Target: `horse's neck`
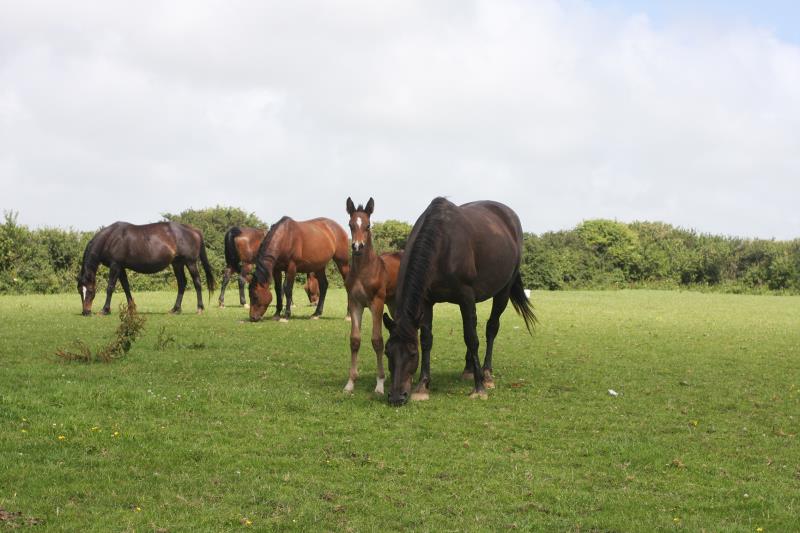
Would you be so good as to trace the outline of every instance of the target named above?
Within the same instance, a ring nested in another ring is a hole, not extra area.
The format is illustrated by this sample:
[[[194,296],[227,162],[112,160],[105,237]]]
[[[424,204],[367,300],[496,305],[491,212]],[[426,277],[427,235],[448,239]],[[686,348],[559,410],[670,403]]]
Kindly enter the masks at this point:
[[[373,247],[370,243],[369,247],[365,247],[360,255],[351,255],[351,269],[357,272],[360,271],[365,270],[373,266],[378,259],[378,256]]]

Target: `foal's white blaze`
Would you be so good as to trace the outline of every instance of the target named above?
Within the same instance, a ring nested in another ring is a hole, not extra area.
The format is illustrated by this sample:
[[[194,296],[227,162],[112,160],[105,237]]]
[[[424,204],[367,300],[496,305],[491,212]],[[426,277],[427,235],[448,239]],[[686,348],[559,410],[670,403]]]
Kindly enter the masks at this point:
[[[362,224],[362,220],[361,217],[357,217],[356,219],[356,223],[359,228],[361,228]]]

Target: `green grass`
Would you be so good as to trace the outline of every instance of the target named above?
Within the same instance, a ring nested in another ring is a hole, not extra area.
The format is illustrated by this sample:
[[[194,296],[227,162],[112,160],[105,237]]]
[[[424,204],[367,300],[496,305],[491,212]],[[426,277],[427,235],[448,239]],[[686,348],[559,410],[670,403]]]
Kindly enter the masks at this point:
[[[174,293],[136,293],[138,308],[146,317],[145,333],[126,357],[110,364],[65,363],[53,353],[79,337],[95,347],[107,342],[119,323],[116,315],[81,317],[78,295],[0,297],[0,509],[42,520],[41,530],[84,531],[214,531],[263,530],[374,531],[494,531],[506,529],[572,531],[785,531],[797,529],[800,509],[800,298],[647,291],[534,293],[533,299],[541,324],[532,338],[510,308],[503,317],[495,354],[496,387],[488,401],[467,399],[471,385],[460,380],[464,351],[458,310],[442,304],[435,311],[432,400],[395,409],[373,396],[375,360],[369,342],[363,342],[359,380],[353,396],[342,394],[349,362],[349,324],[344,321],[345,292],[331,291],[323,320],[304,320],[313,309],[301,305],[292,323],[245,323],[246,312],[239,306],[193,315],[194,297],[187,293],[184,316],[168,315]],[[483,303],[479,309],[481,333],[490,307]],[[158,350],[158,336],[175,339]]]

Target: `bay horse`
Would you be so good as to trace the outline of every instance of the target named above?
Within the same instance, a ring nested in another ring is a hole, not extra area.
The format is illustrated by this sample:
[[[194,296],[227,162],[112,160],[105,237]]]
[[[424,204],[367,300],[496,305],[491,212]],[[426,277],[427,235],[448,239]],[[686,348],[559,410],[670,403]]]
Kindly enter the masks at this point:
[[[124,222],[116,222],[97,232],[87,245],[84,252],[81,269],[77,279],[83,315],[90,315],[96,288],[96,274],[100,264],[109,267],[109,273],[106,300],[101,313],[110,314],[110,302],[117,280],[121,282],[129,307],[135,307],[130,290],[126,269],[142,273],[156,273],[172,265],[178,284],[178,293],[176,301],[171,311],[175,313],[181,312],[181,304],[187,282],[184,267],[189,270],[197,295],[198,314],[204,310],[200,277],[197,265],[198,258],[204,269],[209,290],[209,298],[215,286],[212,269],[208,261],[202,232],[196,228],[175,222],[163,222],[141,225],[136,225]]]
[[[259,321],[273,298],[268,286],[274,281],[276,296],[276,311],[272,319],[286,321],[291,317],[292,294],[296,272],[314,273],[319,283],[319,298],[315,311],[310,318],[315,319],[322,315],[328,284],[325,268],[328,262],[333,260],[344,281],[349,270],[348,259],[348,239],[344,230],[333,219],[319,218],[299,222],[285,216],[272,226],[260,245],[256,258],[255,273],[249,286],[250,302],[250,321]],[[286,296],[286,305],[285,316],[281,319],[282,302],[281,277],[283,272],[287,272],[283,290]]]
[[[309,305],[316,305],[319,300],[319,283],[314,273],[309,273],[306,278],[306,281],[303,287],[306,293],[309,300]]]
[[[224,238],[224,247],[226,263],[221,286],[219,300],[219,308],[225,308],[224,297],[226,288],[233,273],[238,274],[238,282],[240,303],[244,308],[249,307],[246,302],[244,288],[246,279],[252,270],[256,255],[261,242],[266,235],[266,230],[256,228],[234,226],[227,231]]]
[[[492,201],[477,201],[458,206],[440,197],[433,200],[413,226],[399,269],[395,320],[384,314],[384,323],[390,333],[386,348],[391,376],[390,404],[397,406],[406,403],[419,362],[418,346],[422,346],[422,361],[419,382],[412,396],[414,400],[428,400],[430,383],[430,354],[433,342],[432,329],[434,303],[449,302],[459,305],[462,317],[464,342],[467,348],[463,377],[474,379],[474,388],[469,397],[487,399],[486,387],[493,388],[492,367],[493,342],[499,330],[499,319],[510,299],[514,308],[523,318],[529,333],[537,319],[525,294],[520,273],[523,234],[518,216],[508,206]],[[492,309],[486,327],[486,352],[482,370],[478,352],[476,303],[493,297]]]
[[[348,296],[348,310],[351,321],[350,348],[351,352],[351,361],[348,381],[344,389],[345,392],[352,392],[358,375],[357,365],[361,339],[361,324],[364,308],[368,307],[372,317],[372,344],[377,360],[375,393],[383,395],[385,374],[383,365],[384,347],[382,332],[382,316],[385,304],[394,316],[394,300],[397,284],[397,278],[402,254],[400,252],[377,254],[373,246],[370,218],[374,210],[374,201],[371,197],[364,208],[361,204],[356,208],[349,196],[346,202],[346,210],[350,217],[349,226],[351,233],[351,248],[352,254],[349,271],[345,283]]]

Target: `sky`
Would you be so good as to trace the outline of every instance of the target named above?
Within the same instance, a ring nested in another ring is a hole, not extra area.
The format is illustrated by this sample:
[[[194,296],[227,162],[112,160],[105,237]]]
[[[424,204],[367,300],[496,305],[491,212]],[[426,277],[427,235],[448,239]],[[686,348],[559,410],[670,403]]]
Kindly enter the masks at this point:
[[[92,230],[119,220],[143,224],[191,208],[235,205],[272,223],[285,214],[299,220],[323,215],[346,224],[345,198],[361,203],[374,196],[376,220],[396,219],[413,222],[436,195],[459,203],[488,198],[506,203],[518,213],[526,232],[567,230],[590,218],[661,221],[700,232],[745,237],[793,239],[800,235],[800,2],[770,1],[488,0],[282,1],[61,2],[0,0],[0,210],[18,213],[19,224]]]

